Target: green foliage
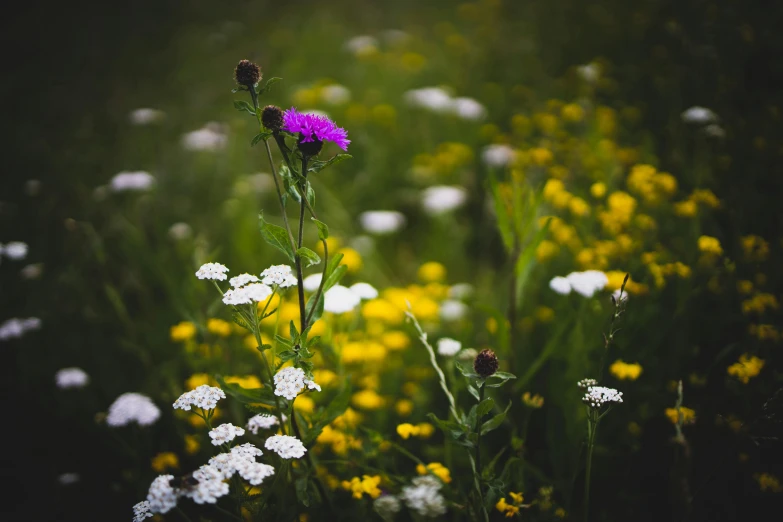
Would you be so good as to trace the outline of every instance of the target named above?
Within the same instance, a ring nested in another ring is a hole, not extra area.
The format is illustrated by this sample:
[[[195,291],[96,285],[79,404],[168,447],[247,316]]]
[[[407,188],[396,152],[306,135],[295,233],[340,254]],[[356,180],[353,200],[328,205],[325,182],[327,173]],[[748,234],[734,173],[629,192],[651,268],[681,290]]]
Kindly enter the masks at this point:
[[[289,261],[293,263],[295,262],[295,255],[289,239],[288,234],[285,229],[279,226],[266,222],[263,217],[263,213],[259,213],[259,220],[261,235],[265,242],[285,254]]]

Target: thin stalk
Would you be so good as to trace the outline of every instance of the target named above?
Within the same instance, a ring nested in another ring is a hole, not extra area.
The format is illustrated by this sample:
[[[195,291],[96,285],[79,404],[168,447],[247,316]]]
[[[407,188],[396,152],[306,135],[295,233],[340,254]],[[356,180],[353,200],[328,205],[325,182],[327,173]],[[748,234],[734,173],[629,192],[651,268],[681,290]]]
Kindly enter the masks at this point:
[[[296,266],[298,283],[297,287],[300,312],[300,332],[304,332],[307,327],[307,316],[305,307],[305,303],[303,281],[303,275],[301,257],[297,254],[295,258],[296,262]],[[303,238],[304,220],[306,200],[307,176],[307,157],[303,155],[302,162],[302,168],[304,179],[304,183],[301,192],[299,223],[297,249],[302,248]]]
[[[257,342],[259,349],[264,345],[260,334],[260,325],[257,310],[253,310],[254,324],[253,332]],[[268,360],[267,360],[266,356],[262,351],[261,356],[265,368],[269,377],[269,385],[274,388],[274,377]],[[282,429],[284,427],[278,396],[274,395],[276,408],[275,412]],[[269,298],[261,314],[263,317],[275,294],[274,292]],[[274,364],[274,356],[273,358],[272,364]],[[253,304],[252,306],[257,306]]]
[[[278,179],[278,175],[275,168],[268,140],[264,140],[266,150],[276,189],[283,219],[286,230],[293,248],[295,244],[294,239],[288,220],[280,186]]]
[[[591,476],[592,458],[598,422],[598,419],[593,419],[593,415],[591,411],[588,415],[588,443],[586,459],[585,478],[584,509],[584,521],[588,522],[589,518],[589,500]]]
[[[193,522],[181,508],[177,506],[176,509],[182,518],[188,522]]]
[[[475,449],[474,481],[478,494],[481,510],[484,515],[485,521],[488,521],[488,514],[485,507],[483,493],[480,482],[481,478],[481,453],[480,449],[481,439],[481,417],[477,415],[476,422],[476,427],[477,439]],[[483,381],[479,389],[479,405],[484,398],[485,388]]]

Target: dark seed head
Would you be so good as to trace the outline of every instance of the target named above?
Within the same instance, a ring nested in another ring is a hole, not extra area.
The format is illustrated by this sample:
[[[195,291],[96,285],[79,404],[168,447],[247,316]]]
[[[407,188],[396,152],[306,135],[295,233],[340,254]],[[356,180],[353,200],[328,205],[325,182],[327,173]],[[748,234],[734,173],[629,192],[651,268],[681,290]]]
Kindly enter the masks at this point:
[[[323,146],[323,142],[313,136],[312,141],[306,142],[302,142],[303,136],[300,132],[298,144],[299,151],[305,156],[308,157],[316,156],[321,151]]]
[[[261,78],[261,71],[258,65],[248,60],[241,60],[235,68],[235,80],[237,84],[251,88],[258,84]]]
[[[279,107],[272,105],[267,105],[262,112],[261,119],[264,127],[274,132],[278,132],[281,128],[283,124],[283,112]]]
[[[498,370],[499,365],[498,358],[492,350],[488,349],[483,349],[476,357],[474,361],[474,369],[477,374],[484,378],[490,377],[492,375]]]

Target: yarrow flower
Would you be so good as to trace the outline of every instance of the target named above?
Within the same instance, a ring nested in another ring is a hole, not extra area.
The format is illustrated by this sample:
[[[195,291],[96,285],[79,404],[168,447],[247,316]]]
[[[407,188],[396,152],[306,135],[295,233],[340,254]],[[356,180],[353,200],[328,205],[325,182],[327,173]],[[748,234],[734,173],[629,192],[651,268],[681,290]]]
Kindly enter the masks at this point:
[[[401,510],[401,503],[397,497],[390,495],[383,495],[374,500],[373,504],[373,508],[383,520],[389,521],[393,520],[395,514]]]
[[[224,294],[222,299],[225,304],[230,305],[235,305],[250,304],[253,302],[261,302],[266,300],[272,295],[273,291],[270,287],[263,283],[252,283],[241,287],[227,290]]]
[[[352,285],[349,289],[361,299],[373,299],[377,298],[379,294],[378,290],[371,285],[367,283],[360,282]]]
[[[335,285],[324,294],[324,310],[331,313],[340,314],[349,312],[356,308],[361,303],[361,297],[350,289],[341,285]]]
[[[81,388],[88,384],[89,380],[89,376],[80,368],[73,367],[71,368],[65,368],[58,371],[55,376],[55,380],[57,387],[61,389],[76,388]]]
[[[226,280],[227,276],[226,274],[229,270],[226,266],[218,263],[206,263],[200,267],[200,269],[196,272],[196,276],[200,279],[221,280]]]
[[[577,385],[579,388],[586,389],[590,387],[598,385],[597,384],[597,380],[589,378],[586,378],[579,381],[578,381]]]
[[[278,418],[272,415],[266,414],[258,414],[248,420],[247,426],[246,426],[249,431],[254,434],[257,434],[259,429],[269,429],[278,424],[279,424]]]
[[[150,511],[150,504],[147,500],[140,502],[133,506],[133,511],[134,515],[133,522],[141,522],[147,518],[150,518],[154,516]]]
[[[245,431],[241,428],[228,423],[224,423],[209,432],[209,436],[212,440],[211,443],[215,446],[219,446],[227,443],[231,441],[236,437],[244,435]]]
[[[109,426],[116,427],[124,426],[129,424],[135,422],[141,426],[147,426],[156,422],[160,415],[160,410],[152,401],[149,397],[138,393],[123,393],[113,402],[109,408],[106,421]]]
[[[367,233],[380,235],[391,234],[401,229],[406,224],[406,219],[404,215],[398,211],[384,210],[376,210],[372,211],[367,211],[360,214],[359,220],[362,227]]]
[[[180,409],[188,411],[194,406],[206,410],[215,408],[218,400],[226,398],[226,396],[222,389],[204,384],[192,390],[181,395],[173,404],[174,409]]]
[[[0,341],[7,340],[13,338],[21,338],[26,332],[39,329],[41,326],[41,320],[37,318],[32,317],[25,319],[12,318],[0,324]]]
[[[295,437],[286,435],[274,435],[266,440],[265,444],[265,448],[276,452],[280,457],[285,459],[296,458],[301,458],[307,450],[299,439]]]
[[[300,135],[300,143],[308,143],[328,141],[332,141],[338,145],[342,150],[346,150],[351,141],[347,139],[347,130],[336,126],[328,117],[317,115],[300,113],[293,106],[283,113],[283,130]]]
[[[291,267],[287,265],[273,265],[266,269],[261,274],[261,281],[265,284],[271,286],[276,285],[281,288],[285,288],[297,285],[297,278],[293,275]]]
[[[119,192],[133,190],[139,191],[148,189],[154,184],[155,180],[153,176],[146,172],[142,171],[135,171],[133,172],[121,172],[112,178],[109,185],[111,190],[114,192]]]
[[[20,260],[24,259],[27,255],[28,251],[28,246],[26,243],[17,241],[7,243],[5,246],[0,245],[0,253],[13,260]]]
[[[409,508],[421,516],[433,518],[445,514],[447,510],[445,500],[440,493],[442,483],[436,478],[430,475],[426,475],[412,479],[412,485],[404,487],[402,491],[401,498]]]
[[[222,473],[215,467],[208,464],[202,466],[197,470],[193,472],[192,477],[198,482],[194,487],[185,491],[184,496],[191,498],[195,503],[200,504],[208,503],[213,504],[217,502],[217,499],[229,493],[229,485],[224,481]]]
[[[253,282],[258,282],[259,278],[254,275],[246,273],[243,273],[238,276],[234,277],[229,280],[230,285],[234,288],[239,288]]]
[[[321,387],[313,381],[306,378],[305,373],[301,368],[287,367],[280,370],[274,377],[275,388],[274,395],[285,397],[288,400],[294,400],[298,394],[307,386],[308,389],[314,389],[321,392]]]
[[[165,514],[176,506],[179,493],[170,483],[175,477],[172,475],[159,475],[152,483],[149,489],[147,497],[147,506],[150,512],[157,514]]]
[[[582,399],[584,403],[594,408],[599,408],[605,404],[615,402],[622,403],[622,392],[620,392],[615,389],[599,386],[590,386]]]
[[[443,356],[454,356],[461,350],[462,346],[460,342],[450,338],[443,338],[438,341],[437,346],[438,353]]]

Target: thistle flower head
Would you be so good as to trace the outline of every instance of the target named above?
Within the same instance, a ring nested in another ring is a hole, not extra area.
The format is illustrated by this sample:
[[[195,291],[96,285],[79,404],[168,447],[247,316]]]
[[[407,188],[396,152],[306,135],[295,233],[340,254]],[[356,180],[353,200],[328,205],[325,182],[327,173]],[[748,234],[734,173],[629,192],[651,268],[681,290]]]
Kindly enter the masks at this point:
[[[264,127],[276,133],[281,130],[284,122],[283,116],[283,112],[279,107],[272,105],[267,105],[262,111],[261,120]]]
[[[236,67],[234,73],[234,77],[237,84],[250,88],[256,87],[261,78],[261,71],[258,65],[248,60],[241,60]]]
[[[476,357],[474,361],[474,370],[483,378],[487,378],[495,374],[499,366],[499,362],[495,352],[489,349],[483,349]]]
[[[347,139],[347,131],[339,127],[326,116],[300,113],[293,107],[283,113],[283,123],[282,130],[299,135],[299,146],[303,153],[313,156],[319,152],[323,141],[334,141],[341,149],[346,150],[351,141]],[[313,145],[302,147],[305,143],[312,143]]]

